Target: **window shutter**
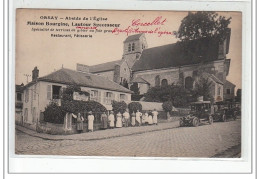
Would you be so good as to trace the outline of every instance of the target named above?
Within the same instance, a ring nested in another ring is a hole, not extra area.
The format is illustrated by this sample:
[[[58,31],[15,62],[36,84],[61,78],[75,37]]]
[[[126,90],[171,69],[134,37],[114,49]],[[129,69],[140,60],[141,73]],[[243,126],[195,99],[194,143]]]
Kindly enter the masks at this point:
[[[107,95],[106,97],[106,92],[104,92],[103,103],[107,104],[106,103],[106,101]]]
[[[115,100],[115,95],[116,94],[112,93],[112,98],[110,99]]]
[[[128,95],[126,94],[124,94],[125,101],[128,101]]]
[[[98,91],[98,102],[102,103],[101,102],[101,91]]]
[[[51,85],[48,85],[47,88],[47,99],[50,100],[51,100],[51,94],[52,96],[51,91]]]

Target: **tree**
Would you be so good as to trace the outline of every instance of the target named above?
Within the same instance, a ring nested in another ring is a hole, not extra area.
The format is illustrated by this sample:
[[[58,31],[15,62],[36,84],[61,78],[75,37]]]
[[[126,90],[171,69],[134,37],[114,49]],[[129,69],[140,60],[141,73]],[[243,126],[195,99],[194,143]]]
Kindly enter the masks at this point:
[[[137,112],[137,110],[142,111],[142,105],[138,102],[132,102],[128,104],[128,108],[131,115],[132,112]]]
[[[236,95],[235,100],[236,98],[236,102],[241,102],[242,89],[241,91],[241,89],[237,89]]]
[[[214,99],[211,93],[211,90],[213,86],[212,87],[212,83],[209,79],[209,78],[200,77],[198,81],[196,81],[194,90],[192,91],[193,95],[192,95],[194,99],[199,98],[197,97],[203,96],[203,100],[208,101],[208,100],[211,101]]]
[[[171,119],[170,118],[170,112],[172,111],[173,107],[172,102],[171,101],[167,101],[163,103],[162,106],[162,107],[167,114],[167,120]]]
[[[57,105],[55,102],[51,102],[48,106],[45,107],[45,111],[43,112],[44,114],[44,121],[47,122],[58,124],[63,124],[64,120],[64,117],[66,113],[65,112],[62,107]]]
[[[130,86],[130,90],[134,92],[134,94],[139,95],[140,93],[138,85],[139,84],[135,82]]]
[[[144,96],[145,97],[144,100],[150,102],[165,102],[170,100],[175,107],[182,107],[187,106],[190,101],[190,96],[191,96],[189,91],[185,89],[182,85],[178,85],[172,84],[173,85],[158,86],[150,88]]]
[[[222,41],[226,38],[230,30],[229,30],[228,26],[230,23],[231,17],[227,18],[223,16],[219,16],[216,12],[210,12],[200,11],[195,13],[189,12],[188,14],[181,22],[181,24],[178,30],[179,31],[174,31],[175,36],[181,40],[182,41],[194,40],[197,39],[205,37],[212,37]]]
[[[116,115],[119,111],[121,114],[125,112],[127,108],[127,104],[123,101],[122,102],[118,102],[113,100],[112,103],[112,108],[114,109],[112,109]]]

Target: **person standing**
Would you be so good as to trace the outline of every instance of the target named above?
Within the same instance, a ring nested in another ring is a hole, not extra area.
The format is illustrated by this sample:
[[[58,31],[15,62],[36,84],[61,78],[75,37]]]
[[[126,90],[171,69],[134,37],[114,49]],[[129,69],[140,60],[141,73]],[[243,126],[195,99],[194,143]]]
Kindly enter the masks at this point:
[[[131,126],[135,126],[136,115],[137,114],[133,111],[131,115]]]
[[[153,112],[152,111],[153,117],[153,123],[156,125],[158,125],[158,118],[157,120],[158,113],[155,108]]]
[[[148,122],[148,116],[149,118],[148,113],[146,110],[145,112],[142,119],[144,120],[142,122],[145,124],[149,123]]]
[[[88,117],[88,131],[89,131],[93,132],[94,130],[93,129],[94,117],[92,113],[92,111],[90,111]]]
[[[136,115],[136,120],[138,123],[139,128],[141,125],[141,118],[142,114],[143,113],[139,112],[139,110],[137,110]]]
[[[128,109],[126,109],[126,110],[123,114],[124,121],[125,123],[124,127],[128,127],[130,115],[129,114]]]
[[[153,124],[152,112],[150,110],[148,113],[148,124],[151,125]]]
[[[107,127],[108,121],[107,116],[105,112],[103,112],[101,116],[101,128],[103,129],[107,129]]]
[[[118,112],[117,115],[116,126],[117,128],[121,128],[122,126],[122,116],[120,112]]]
[[[109,123],[109,127],[113,129],[114,127],[115,122],[114,124],[115,121],[115,118],[113,112],[114,111],[111,111],[109,116],[108,119]]]
[[[80,115],[82,114],[78,113],[77,118],[77,130],[80,134],[83,130],[83,124],[84,118]]]

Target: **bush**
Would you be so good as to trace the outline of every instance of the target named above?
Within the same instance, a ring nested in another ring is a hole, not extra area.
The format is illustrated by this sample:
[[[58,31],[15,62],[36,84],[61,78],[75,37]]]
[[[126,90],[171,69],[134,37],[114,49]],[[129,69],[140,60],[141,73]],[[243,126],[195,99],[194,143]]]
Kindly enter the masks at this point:
[[[123,101],[122,102],[112,101],[112,108],[114,109],[112,109],[116,115],[119,111],[121,114],[125,112],[127,108],[127,104]]]
[[[128,104],[128,108],[131,115],[132,112],[137,112],[137,110],[142,111],[142,105],[138,102],[132,102]]]
[[[65,112],[62,108],[62,107],[57,105],[56,103],[52,102],[45,108],[44,115],[44,121],[47,122],[58,124],[63,124],[64,120]]]
[[[76,85],[68,85],[63,91],[61,98],[61,106],[59,106],[55,103],[53,102],[48,105],[45,109],[44,114],[44,121],[59,124],[63,124],[64,118],[64,117],[67,112],[76,114],[86,112],[92,111],[95,117],[99,119],[99,115],[103,112],[107,112],[106,108],[101,104],[95,101],[79,101],[73,100],[73,92],[77,92],[80,94],[86,94],[84,95],[89,96],[88,92],[81,91],[80,87]]]
[[[162,104],[162,109],[163,107],[164,111],[168,112],[172,111],[173,107],[172,102],[171,101],[167,101]]]
[[[98,113],[105,112],[107,111],[105,107],[101,104],[95,101],[74,101],[76,100],[71,101],[63,100],[61,104],[63,110],[67,112],[74,113],[74,114],[81,113],[85,111],[92,111],[94,113]]]

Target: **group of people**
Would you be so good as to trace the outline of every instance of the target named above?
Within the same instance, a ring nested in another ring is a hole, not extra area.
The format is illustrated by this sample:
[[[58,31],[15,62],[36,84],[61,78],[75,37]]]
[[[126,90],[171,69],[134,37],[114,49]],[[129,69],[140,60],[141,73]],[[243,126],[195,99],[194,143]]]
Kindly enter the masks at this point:
[[[132,126],[130,127],[145,125],[153,125],[153,124],[157,125],[158,124],[157,115],[158,117],[158,113],[155,108],[154,111],[146,111],[142,114],[138,109],[136,112],[133,111],[130,116],[130,114],[128,110],[127,108],[126,111],[123,113],[122,114],[119,112],[115,115],[113,111],[111,111],[108,117],[109,118],[107,118],[105,113],[103,113],[101,117],[101,121],[102,129],[111,128],[117,127],[115,128],[127,127]],[[107,123],[108,125],[108,126],[106,125]]]
[[[104,111],[101,115],[101,129],[106,129],[108,128],[112,129],[116,127],[116,128],[127,127],[132,126],[130,127],[145,125],[158,125],[158,121],[157,119],[158,113],[155,108],[153,111],[144,111],[142,114],[138,109],[135,113],[134,111],[130,114],[128,109],[126,109],[122,114],[119,112],[115,115],[113,111],[110,111],[108,116]],[[88,124],[88,131],[93,132],[94,128],[94,116],[91,111],[90,111],[87,118]],[[84,131],[83,130],[83,124],[84,118],[80,115],[82,114],[78,113],[78,116],[73,115],[73,117],[77,118],[77,130],[80,132]]]

